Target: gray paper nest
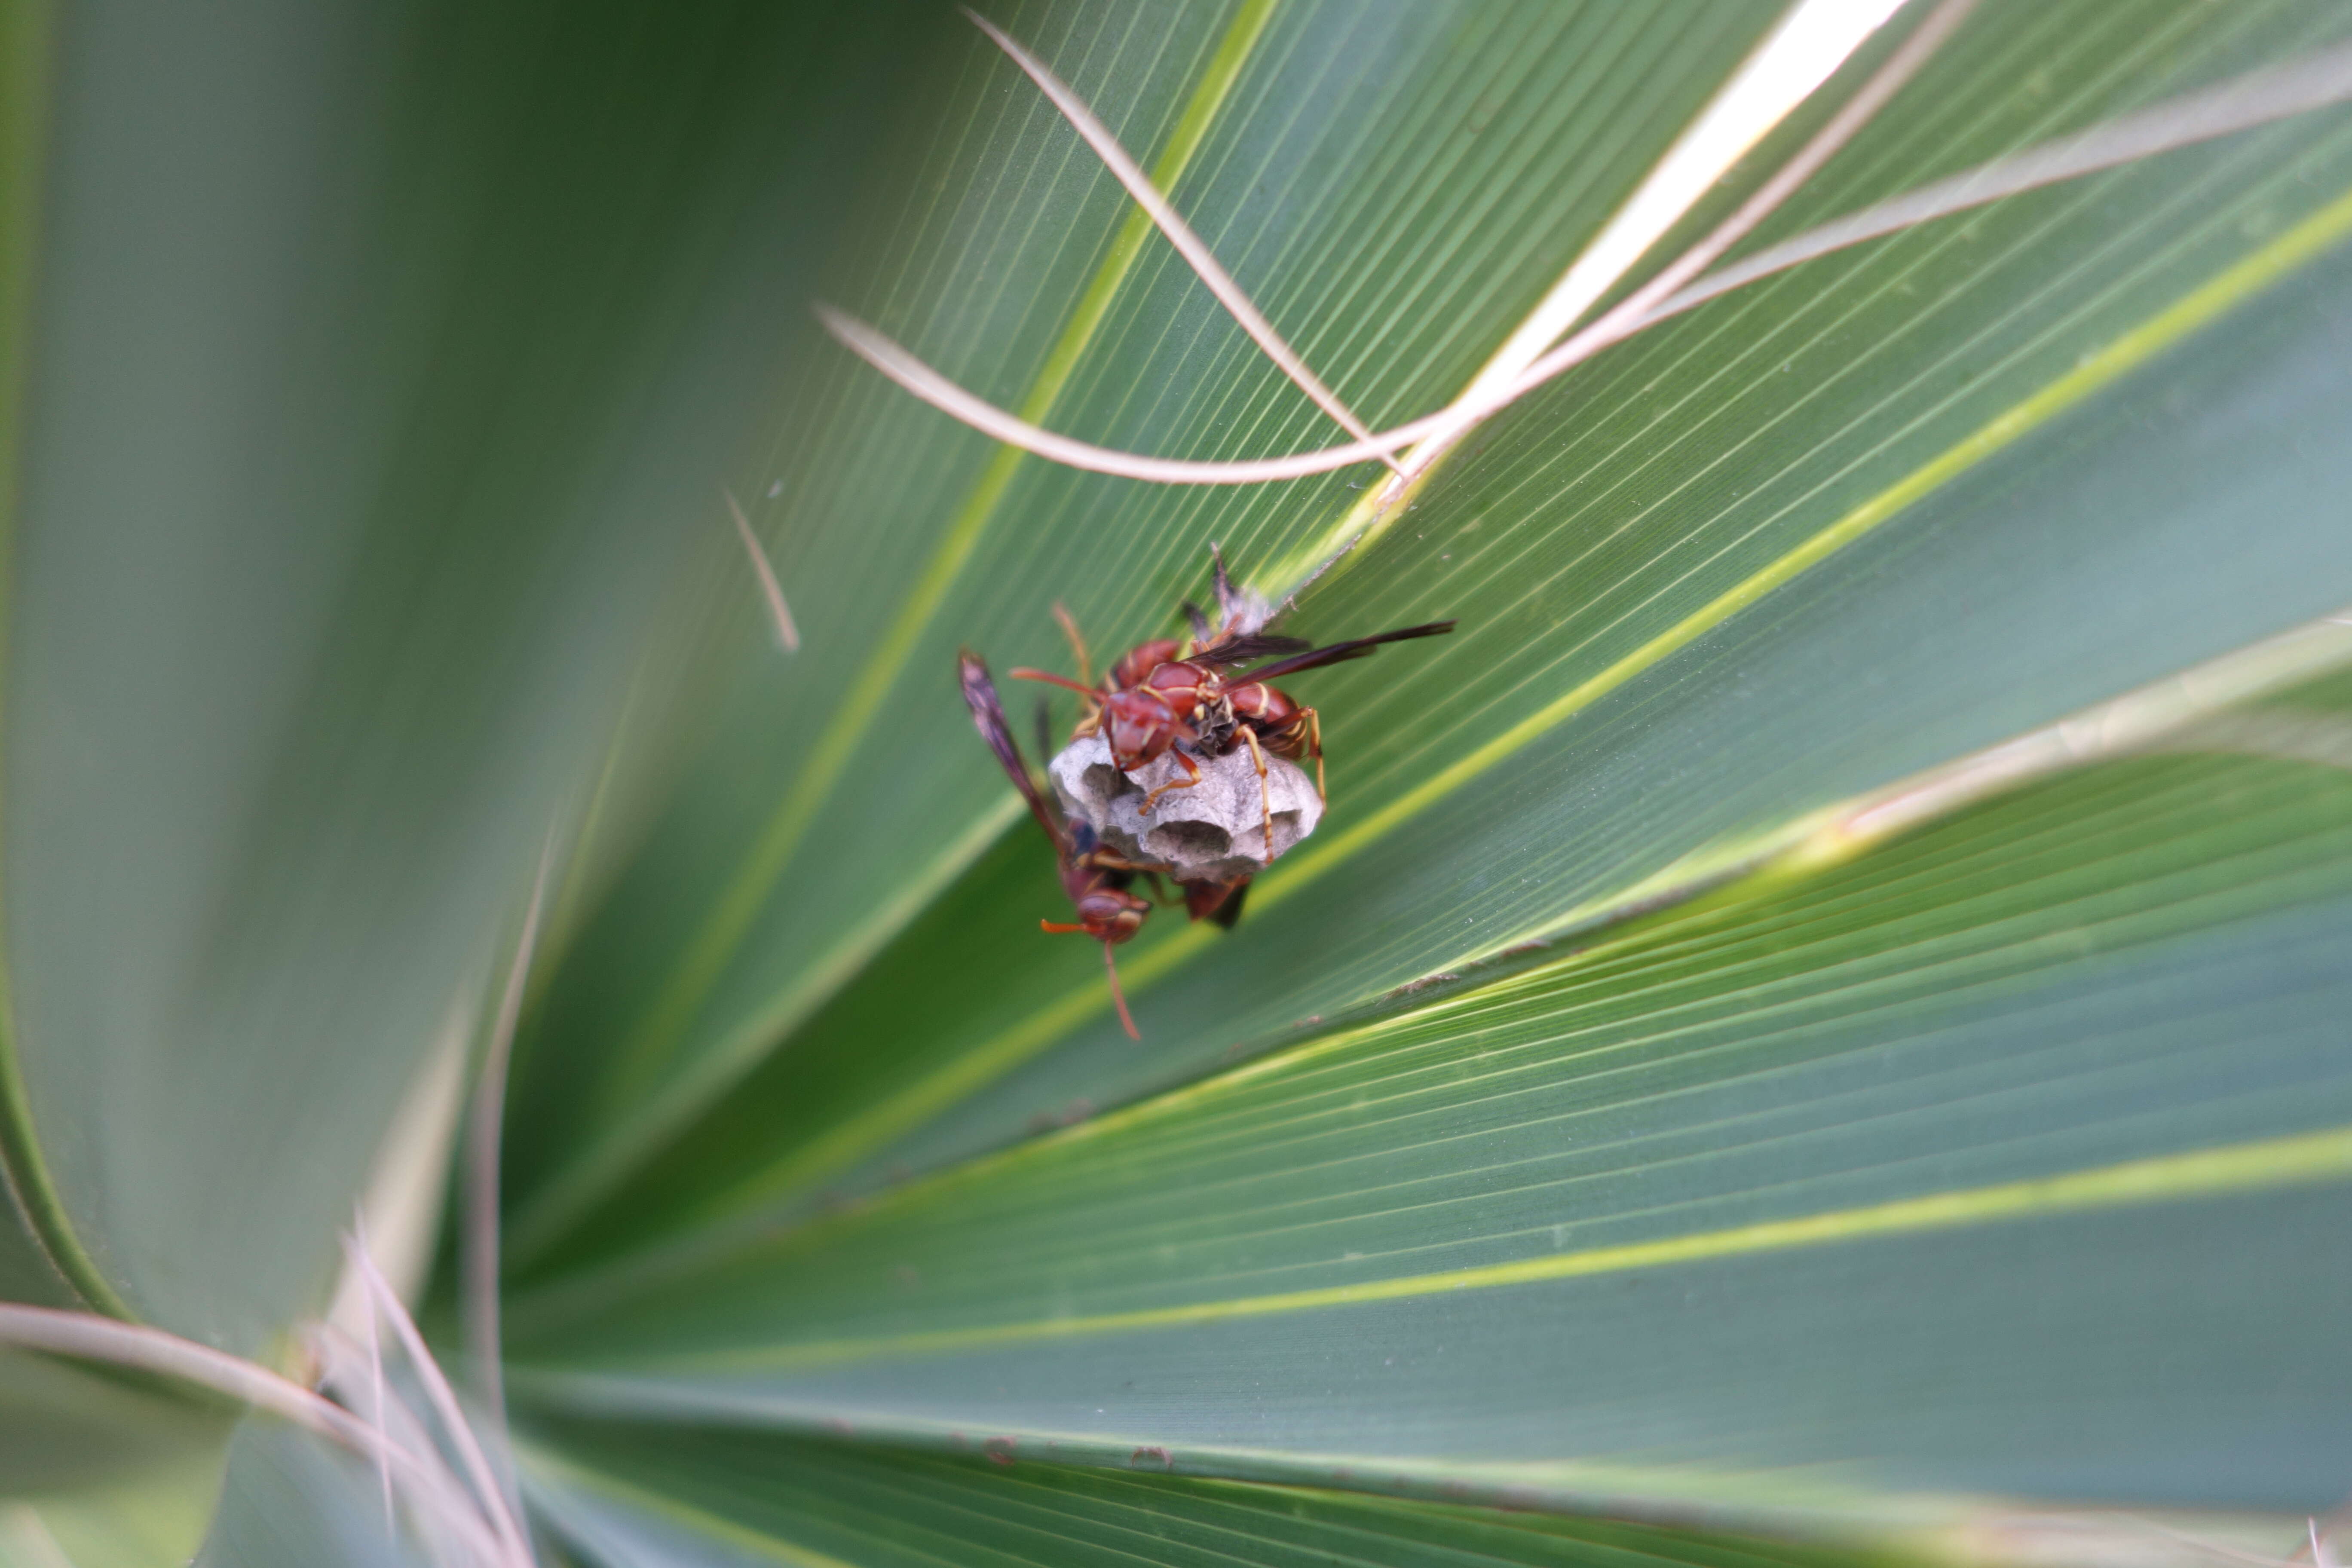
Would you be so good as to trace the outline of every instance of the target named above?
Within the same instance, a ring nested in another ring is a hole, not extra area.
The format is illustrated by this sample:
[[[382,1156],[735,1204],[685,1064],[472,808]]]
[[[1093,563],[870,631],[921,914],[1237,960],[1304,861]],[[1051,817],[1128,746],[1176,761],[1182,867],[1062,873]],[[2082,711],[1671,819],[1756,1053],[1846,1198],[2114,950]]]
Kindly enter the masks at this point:
[[[1240,744],[1221,757],[1196,757],[1202,781],[1162,795],[1148,817],[1141,809],[1149,791],[1185,773],[1174,754],[1161,755],[1129,776],[1114,768],[1107,741],[1098,734],[1075,741],[1052,760],[1048,773],[1067,812],[1087,821],[1108,847],[1127,858],[1166,866],[1183,880],[1223,880],[1255,874],[1314,830],[1323,808],[1310,775],[1284,758],[1266,756],[1265,797],[1272,806],[1273,847],[1266,849],[1258,773],[1248,747]]]

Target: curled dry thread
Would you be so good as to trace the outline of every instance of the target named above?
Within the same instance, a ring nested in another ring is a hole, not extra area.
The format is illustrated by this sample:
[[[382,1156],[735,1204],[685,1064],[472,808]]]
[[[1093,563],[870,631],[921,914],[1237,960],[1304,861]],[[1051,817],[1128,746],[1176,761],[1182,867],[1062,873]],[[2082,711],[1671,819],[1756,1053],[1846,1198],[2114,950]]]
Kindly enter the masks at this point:
[[[1306,477],[1392,455],[1441,437],[1449,448],[1470,425],[1487,418],[1606,347],[1736,289],[1823,255],[2040,187],[2155,156],[2352,99],[2352,47],[2340,47],[2241,77],[2032,147],[1847,215],[1703,276],[1694,276],[1747,233],[1854,133],[1957,25],[1969,6],[1954,0],[1927,19],[1835,119],[1723,225],[1609,312],[1505,374],[1485,373],[1451,405],[1404,424],[1325,449],[1251,459],[1210,461],[1164,458],[1097,446],[1045,429],[966,391],[874,327],[824,303],[814,310],[835,338],[906,390],[984,434],[1066,466],[1152,482],[1187,484],[1255,484]],[[1425,473],[1436,451],[1406,458],[1409,473]],[[1384,490],[1374,511],[1397,499]]]

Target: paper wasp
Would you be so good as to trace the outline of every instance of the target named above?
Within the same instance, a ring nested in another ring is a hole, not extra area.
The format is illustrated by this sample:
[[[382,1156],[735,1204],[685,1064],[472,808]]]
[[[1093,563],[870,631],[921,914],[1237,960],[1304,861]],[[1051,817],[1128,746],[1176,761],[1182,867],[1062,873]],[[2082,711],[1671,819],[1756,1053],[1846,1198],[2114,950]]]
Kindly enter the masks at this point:
[[[1073,739],[1103,732],[1117,768],[1129,774],[1163,755],[1173,755],[1186,775],[1152,789],[1142,808],[1147,812],[1170,790],[1192,787],[1202,776],[1194,758],[1177,747],[1180,742],[1204,756],[1223,756],[1238,742],[1249,749],[1259,778],[1265,841],[1270,852],[1274,842],[1271,803],[1265,793],[1267,752],[1296,763],[1314,759],[1318,795],[1326,795],[1318,714],[1270,683],[1273,679],[1367,656],[1381,645],[1448,633],[1457,624],[1449,618],[1313,648],[1300,638],[1265,635],[1263,605],[1233,588],[1221,554],[1213,552],[1220,620],[1213,629],[1196,605],[1184,605],[1194,631],[1188,648],[1183,639],[1161,638],[1139,644],[1116,662],[1100,688],[1089,683],[1086,646],[1067,613],[1055,606],[1079,666],[1077,680],[1027,668],[1012,668],[1011,677],[1060,685],[1089,700]],[[1234,667],[1277,655],[1274,662],[1234,675]]]
[[[1270,684],[1271,679],[1370,655],[1379,645],[1449,632],[1454,621],[1431,623],[1314,648],[1299,638],[1265,634],[1264,603],[1234,590],[1220,556],[1214,562],[1219,624],[1188,603],[1192,638],[1159,638],[1139,644],[1115,663],[1099,688],[1091,682],[1086,643],[1066,611],[1055,606],[1078,663],[1079,680],[1022,668],[1009,674],[1073,689],[1088,700],[1073,739],[1101,734],[1118,772],[1126,774],[1172,755],[1185,775],[1150,791],[1144,812],[1170,790],[1193,787],[1203,776],[1194,755],[1218,759],[1244,745],[1256,767],[1265,858],[1271,859],[1276,843],[1265,756],[1316,761],[1316,794],[1323,795],[1319,716]],[[1052,810],[1015,742],[988,667],[968,649],[958,658],[961,689],[976,726],[1055,849],[1058,873],[1078,917],[1075,922],[1039,921],[1045,932],[1082,933],[1102,943],[1112,996],[1129,1037],[1140,1038],[1118,984],[1114,948],[1137,935],[1153,905],[1131,890],[1138,878],[1174,879],[1191,917],[1230,928],[1239,917],[1251,874],[1185,879],[1172,864],[1128,858],[1100,841],[1093,823]],[[1040,748],[1052,752],[1041,703]],[[1274,661],[1235,675],[1234,668],[1269,658]]]

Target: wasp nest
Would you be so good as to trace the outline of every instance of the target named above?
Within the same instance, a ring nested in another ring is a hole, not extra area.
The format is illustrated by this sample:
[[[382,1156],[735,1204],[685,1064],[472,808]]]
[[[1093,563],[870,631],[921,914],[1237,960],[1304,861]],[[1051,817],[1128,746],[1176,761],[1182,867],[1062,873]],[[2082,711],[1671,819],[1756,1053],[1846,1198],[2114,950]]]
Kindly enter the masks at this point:
[[[1107,741],[1098,734],[1075,741],[1051,761],[1049,773],[1067,812],[1087,822],[1105,844],[1124,858],[1167,866],[1182,880],[1226,879],[1255,874],[1314,830],[1323,808],[1311,776],[1286,759],[1268,754],[1263,798],[1255,762],[1245,744],[1219,756],[1195,758],[1202,774],[1198,784],[1163,793],[1148,815],[1142,810],[1149,791],[1186,775],[1174,753],[1163,754],[1129,776],[1113,766]],[[1265,805],[1271,804],[1273,846],[1265,844]]]

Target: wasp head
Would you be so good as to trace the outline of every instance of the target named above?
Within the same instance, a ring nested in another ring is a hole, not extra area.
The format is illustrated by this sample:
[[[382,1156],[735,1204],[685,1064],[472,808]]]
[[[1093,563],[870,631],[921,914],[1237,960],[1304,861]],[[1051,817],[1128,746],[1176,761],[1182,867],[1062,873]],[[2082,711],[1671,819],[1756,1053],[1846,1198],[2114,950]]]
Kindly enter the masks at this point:
[[[1180,721],[1165,699],[1149,690],[1124,690],[1112,693],[1106,700],[1102,727],[1111,752],[1114,765],[1122,772],[1133,772],[1167,752],[1178,738]]]
[[[1105,888],[1090,890],[1076,900],[1079,921],[1089,937],[1108,943],[1121,943],[1132,938],[1140,928],[1151,907],[1148,900],[1124,891]]]

